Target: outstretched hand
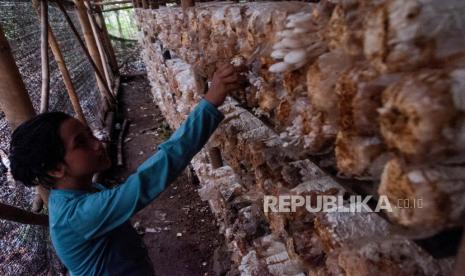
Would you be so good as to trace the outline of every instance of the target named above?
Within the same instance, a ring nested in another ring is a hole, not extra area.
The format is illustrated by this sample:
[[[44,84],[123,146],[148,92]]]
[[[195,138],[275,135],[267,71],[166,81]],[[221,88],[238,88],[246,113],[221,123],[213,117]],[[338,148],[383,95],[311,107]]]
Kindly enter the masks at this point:
[[[223,103],[227,95],[232,91],[238,89],[243,85],[244,81],[244,77],[239,74],[244,71],[245,68],[241,67],[235,67],[228,63],[219,67],[215,72],[213,76],[211,84],[204,98],[214,105],[219,106]]]

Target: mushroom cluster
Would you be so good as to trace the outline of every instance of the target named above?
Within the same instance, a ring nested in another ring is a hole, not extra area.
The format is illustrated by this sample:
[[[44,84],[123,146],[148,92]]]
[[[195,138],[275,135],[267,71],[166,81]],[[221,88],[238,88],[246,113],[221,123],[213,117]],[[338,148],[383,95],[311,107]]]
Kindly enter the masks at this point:
[[[287,16],[285,29],[277,33],[278,42],[273,45],[273,50],[270,56],[275,60],[281,60],[280,62],[276,63],[269,67],[269,71],[275,73],[279,73],[287,71],[292,71],[303,67],[312,57],[316,57],[323,53],[326,49],[325,43],[322,43],[317,33],[319,29],[318,25],[314,22],[312,13],[304,12],[300,12]]]

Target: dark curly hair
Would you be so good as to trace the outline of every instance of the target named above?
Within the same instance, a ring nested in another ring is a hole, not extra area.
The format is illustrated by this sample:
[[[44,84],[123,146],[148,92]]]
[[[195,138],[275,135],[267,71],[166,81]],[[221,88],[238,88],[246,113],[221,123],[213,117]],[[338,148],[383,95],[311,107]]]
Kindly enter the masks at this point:
[[[63,122],[72,117],[66,113],[60,112],[47,112],[36,116],[29,120],[23,123],[14,130],[10,145],[10,153],[9,157],[11,172],[15,180],[22,182],[25,186],[35,186],[40,184],[51,187],[54,185],[54,179],[47,172],[57,167],[57,165],[64,161],[65,152],[65,148],[59,132],[60,127]]]

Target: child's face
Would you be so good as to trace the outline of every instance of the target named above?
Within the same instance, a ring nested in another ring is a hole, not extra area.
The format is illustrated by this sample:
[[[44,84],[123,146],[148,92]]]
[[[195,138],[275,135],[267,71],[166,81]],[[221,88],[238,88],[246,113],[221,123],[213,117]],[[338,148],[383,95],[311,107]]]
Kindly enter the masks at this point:
[[[83,124],[77,119],[71,118],[72,119],[65,120],[60,127],[60,135],[64,144],[65,150],[66,174],[71,177],[79,178],[80,177],[92,175],[97,172],[107,169],[111,166],[111,161],[101,141],[96,138],[88,127]]]

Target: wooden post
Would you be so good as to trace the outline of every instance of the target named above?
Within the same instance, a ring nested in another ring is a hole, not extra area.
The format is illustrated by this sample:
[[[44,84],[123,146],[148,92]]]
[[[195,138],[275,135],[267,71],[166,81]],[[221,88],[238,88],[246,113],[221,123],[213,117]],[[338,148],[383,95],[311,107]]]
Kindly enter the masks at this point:
[[[181,0],[181,6],[183,10],[187,9],[189,7],[194,7],[195,5],[195,1],[193,0]]]
[[[0,109],[4,112],[11,129],[14,129],[22,123],[36,115],[30,99],[23,82],[19,71],[17,67],[8,42],[0,24]],[[19,211],[20,209],[6,205],[2,205],[0,209],[2,209],[0,213],[8,212],[12,215],[2,215],[1,218],[8,219],[20,222],[24,219],[24,213]],[[41,192],[38,187],[37,191],[40,195],[41,199],[44,200],[48,195]]]
[[[71,79],[71,77],[65,62],[64,58],[54,35],[50,27],[49,29],[49,35],[50,39],[49,41],[51,49],[61,74],[71,102],[73,109],[76,114],[78,118],[83,124],[88,125],[78,98],[77,93]]]
[[[83,124],[87,125],[87,123],[74,86],[72,82],[71,77],[58,43],[56,39],[50,26],[48,24],[47,28],[48,38],[48,42],[53,54],[61,74],[69,97],[74,111],[79,119]],[[38,0],[33,0],[33,5],[38,9]]]
[[[148,0],[142,0],[142,7],[143,9],[147,9],[148,7]]]
[[[81,38],[79,33],[73,23],[62,3],[59,1],[55,3],[57,3],[65,18],[68,24],[72,30],[74,34],[85,54],[95,71],[97,77],[98,83],[103,84],[103,90],[100,90],[103,102],[104,106],[105,104],[111,111],[114,107],[115,103],[115,98],[114,98],[110,88],[106,84],[104,78],[98,68],[82,39]],[[105,106],[103,110],[106,110]],[[99,85],[99,89],[101,88]]]
[[[17,222],[25,224],[41,225],[45,226],[48,225],[48,215],[36,214],[26,211],[16,207],[1,203],[0,204],[0,219],[3,219]]]
[[[75,5],[81,27],[87,47],[90,56],[96,67],[97,75],[97,83],[100,91],[103,98],[108,100],[111,106],[112,103],[111,87],[107,86],[103,78],[101,78],[103,70],[103,66],[101,61],[99,52],[92,31],[84,2],[84,0],[74,0]],[[58,3],[61,10],[66,12],[59,0]]]
[[[101,37],[100,37],[98,29],[96,25],[95,19],[92,13],[91,12],[91,8],[87,2],[84,2],[85,5],[87,9],[87,13],[89,21],[97,47],[97,48],[102,66],[103,71],[105,76],[108,87],[112,88],[112,77],[111,77],[107,67],[108,63],[102,43]]]
[[[3,32],[1,25],[0,26],[0,109],[4,112],[11,129],[14,129],[23,122],[34,116],[35,112],[19,71],[17,67],[8,42]]]
[[[40,3],[39,14],[41,33],[41,51],[42,81],[41,96],[40,109],[40,113],[47,112],[49,108],[50,82],[49,62],[48,47],[48,29],[49,25],[48,18],[48,0],[41,0]],[[36,186],[36,193],[35,197],[33,201],[32,212],[40,212],[42,209],[44,204],[47,205],[48,200],[49,192],[40,188],[40,186]]]
[[[108,56],[109,62],[113,72],[118,75],[119,75],[119,71],[118,64],[114,50],[109,36],[108,30],[106,26],[104,17],[100,6],[96,6],[96,17],[97,25],[99,26],[100,32],[104,42],[106,51]],[[98,1],[93,5],[103,4],[99,0],[95,0]],[[125,2],[130,3],[130,0]]]
[[[40,113],[47,112],[49,105],[49,90],[50,78],[49,67],[48,44],[48,0],[41,0],[40,5],[41,34],[41,54],[42,76],[42,85],[40,109]]]

